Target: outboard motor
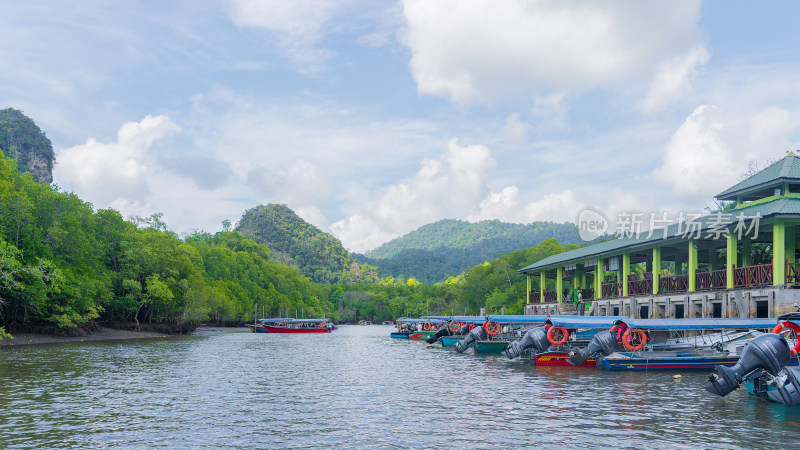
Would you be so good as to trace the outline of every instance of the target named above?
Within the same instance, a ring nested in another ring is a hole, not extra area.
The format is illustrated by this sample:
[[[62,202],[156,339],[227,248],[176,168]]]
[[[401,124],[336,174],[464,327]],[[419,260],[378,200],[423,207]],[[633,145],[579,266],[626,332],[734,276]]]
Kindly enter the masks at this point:
[[[482,326],[476,326],[466,337],[457,343],[454,347],[455,351],[459,353],[463,353],[473,342],[480,340],[484,340],[488,339],[488,335]]]
[[[770,333],[756,337],[745,346],[738,362],[733,367],[715,366],[715,373],[709,377],[710,385],[706,386],[707,391],[720,396],[724,396],[737,389],[747,375],[756,370],[761,369],[775,377],[788,364],[790,357],[790,351],[788,343],[781,335]]]
[[[518,357],[524,353],[528,348],[532,348],[532,355],[535,353],[541,353],[547,350],[551,345],[547,338],[547,330],[543,327],[537,327],[527,331],[525,335],[520,339],[510,343],[501,353],[509,359],[513,359]]]
[[[429,344],[433,344],[438,341],[441,337],[446,336],[450,336],[453,334],[449,329],[449,324],[444,324],[438,329],[436,333],[430,336],[426,341]]]
[[[461,335],[467,335],[469,332],[469,324],[463,324],[460,328],[458,334]]]
[[[611,331],[603,331],[595,335],[587,346],[573,353],[567,360],[568,363],[574,366],[579,366],[584,363],[593,355],[599,353],[604,356],[608,356],[619,349],[617,338]]]

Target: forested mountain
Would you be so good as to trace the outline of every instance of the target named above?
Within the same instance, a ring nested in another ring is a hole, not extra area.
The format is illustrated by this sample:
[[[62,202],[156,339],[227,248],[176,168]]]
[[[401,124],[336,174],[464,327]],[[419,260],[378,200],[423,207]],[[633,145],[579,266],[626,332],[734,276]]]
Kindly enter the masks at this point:
[[[284,204],[269,204],[256,207],[246,211],[236,226],[237,231],[283,255],[288,255],[301,272],[316,282],[325,283],[345,282],[350,283],[374,283],[377,279],[375,268],[365,264],[360,265],[335,237],[318,229],[301,218]]]
[[[0,151],[17,162],[17,167],[20,172],[30,172],[35,180],[42,183],[52,183],[52,171],[55,158],[51,142],[37,125],[20,111],[12,108],[0,110]]]
[[[42,326],[63,330],[95,320],[147,322],[181,324],[205,321],[236,323],[253,319],[254,310],[269,316],[285,315],[301,309],[310,317],[336,316],[328,300],[330,287],[311,282],[297,270],[268,260],[269,249],[235,232],[220,232],[215,235],[196,233],[183,241],[167,229],[159,214],[133,222],[124,220],[119,212],[112,209],[94,211],[92,206],[71,193],[59,192],[53,185],[38,183],[27,173],[20,174],[13,159],[0,156],[0,340],[5,336],[4,328],[13,332]]]
[[[531,247],[549,238],[553,238],[564,244],[577,244],[581,243],[577,227],[570,223],[536,222],[527,225],[507,223],[496,220],[490,220],[474,223],[458,220],[442,220],[424,226],[406,235],[388,242],[364,255],[354,255],[359,261],[378,267],[378,277],[409,278],[413,277],[427,284],[445,281],[448,277],[458,275],[468,268],[510,252]]]

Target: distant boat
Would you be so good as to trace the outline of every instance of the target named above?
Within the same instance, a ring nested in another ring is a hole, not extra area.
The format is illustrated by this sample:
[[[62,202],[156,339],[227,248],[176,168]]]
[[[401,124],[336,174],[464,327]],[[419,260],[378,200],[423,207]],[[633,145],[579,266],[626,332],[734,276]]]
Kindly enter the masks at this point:
[[[383,320],[382,325],[393,325],[393,322],[391,321],[384,321]]]
[[[253,324],[247,325],[254,333],[327,333],[337,329],[334,325],[326,319],[303,319],[281,318],[272,318],[268,319],[260,319],[258,324]]]

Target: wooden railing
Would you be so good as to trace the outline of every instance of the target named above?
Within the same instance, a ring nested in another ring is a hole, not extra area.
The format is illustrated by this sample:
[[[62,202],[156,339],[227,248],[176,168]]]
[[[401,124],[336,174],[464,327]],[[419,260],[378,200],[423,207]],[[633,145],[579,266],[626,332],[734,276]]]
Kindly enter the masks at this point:
[[[554,290],[550,290],[552,291],[546,291],[544,292],[545,300],[546,303],[557,303],[558,301],[558,293]]]
[[[674,276],[666,276],[660,277],[659,282],[659,293],[688,292],[688,275],[676,275]]]
[[[617,282],[611,282],[613,283],[602,284],[602,298],[612,298],[621,297],[621,283]]]
[[[539,291],[531,291],[533,292],[529,292],[529,303],[541,303],[541,292]]]
[[[792,263],[787,260],[786,267],[786,284],[800,284],[800,263]]]
[[[695,278],[695,291],[706,291],[722,289],[726,289],[726,269],[718,270],[717,271],[701,272],[696,273]]]
[[[653,282],[652,279],[644,279],[640,280],[633,280],[628,282],[628,295],[652,295]]]
[[[738,268],[733,268],[733,282],[734,287],[743,287],[764,286],[773,284],[773,269],[772,264],[762,264],[760,265],[747,266]]]

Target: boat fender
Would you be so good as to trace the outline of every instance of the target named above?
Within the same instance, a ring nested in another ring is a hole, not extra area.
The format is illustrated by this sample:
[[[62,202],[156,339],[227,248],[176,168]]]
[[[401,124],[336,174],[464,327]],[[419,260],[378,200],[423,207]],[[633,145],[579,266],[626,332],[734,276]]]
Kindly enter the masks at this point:
[[[794,331],[798,339],[796,344],[790,353],[790,356],[796,356],[800,351],[800,327],[795,323],[786,321],[778,323],[772,332],[776,334],[781,334],[784,329]]]
[[[569,331],[565,327],[555,326],[548,329],[547,334],[547,338],[550,343],[555,346],[564,345],[562,344],[566,343],[569,337]]]
[[[647,340],[647,336],[644,330],[638,329],[630,328],[623,333],[622,341],[624,346],[627,350],[636,352],[641,350],[645,347]],[[639,342],[636,346],[631,343],[634,337],[634,334],[638,334]]]
[[[490,322],[488,319],[485,323],[484,321],[483,327],[488,335],[493,336],[494,336],[500,333],[501,328],[500,324],[495,322]]]

